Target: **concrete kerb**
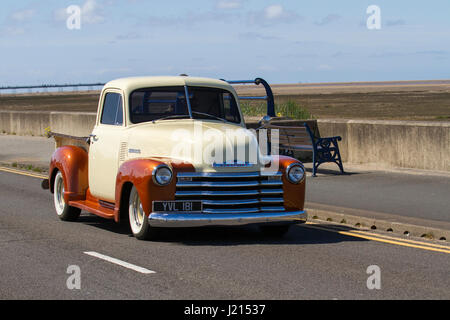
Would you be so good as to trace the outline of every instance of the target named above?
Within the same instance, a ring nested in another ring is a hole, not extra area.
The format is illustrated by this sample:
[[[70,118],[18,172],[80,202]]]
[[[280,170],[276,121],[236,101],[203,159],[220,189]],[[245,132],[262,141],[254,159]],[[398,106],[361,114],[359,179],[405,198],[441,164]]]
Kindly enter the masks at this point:
[[[44,174],[48,173],[49,169],[49,165],[45,166],[42,165],[29,162],[13,161],[0,161],[0,167],[8,168],[25,171]]]
[[[429,225],[429,221],[421,223],[415,223],[417,219],[384,214],[386,218],[376,216],[382,214],[376,213],[372,213],[372,217],[350,214],[346,212],[337,212],[339,211],[345,211],[340,208],[336,208],[334,212],[329,205],[327,209],[322,209],[311,207],[307,204],[306,209],[308,213],[308,222],[316,222],[331,223],[336,225],[340,225],[353,228],[359,230],[365,230],[387,232],[399,235],[423,238],[430,240],[438,240],[445,241],[446,243],[450,242],[450,228],[450,224],[436,221],[435,225],[445,225],[449,228],[441,228]],[[357,210],[353,209],[345,209],[348,210]]]

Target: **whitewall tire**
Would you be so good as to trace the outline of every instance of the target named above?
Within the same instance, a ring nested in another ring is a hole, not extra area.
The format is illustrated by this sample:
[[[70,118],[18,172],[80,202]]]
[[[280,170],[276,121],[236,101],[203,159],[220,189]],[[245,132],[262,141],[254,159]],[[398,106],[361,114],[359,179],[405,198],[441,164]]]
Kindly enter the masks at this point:
[[[81,209],[69,206],[64,199],[64,193],[65,189],[63,175],[59,170],[55,178],[53,188],[54,202],[55,208],[57,215],[61,220],[66,221],[73,221],[77,220],[81,212]]]
[[[133,234],[137,239],[142,240],[149,240],[155,236],[155,230],[150,227],[147,216],[145,215],[139,195],[135,186],[133,186],[130,193],[128,210],[130,227]]]

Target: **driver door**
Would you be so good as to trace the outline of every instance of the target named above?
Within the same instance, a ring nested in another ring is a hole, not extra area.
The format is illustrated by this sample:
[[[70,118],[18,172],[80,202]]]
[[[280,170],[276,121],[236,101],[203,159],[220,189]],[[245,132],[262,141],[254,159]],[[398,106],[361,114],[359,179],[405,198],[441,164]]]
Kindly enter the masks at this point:
[[[106,90],[103,94],[97,121],[90,140],[89,159],[89,186],[91,194],[95,197],[110,202],[115,202],[115,187],[119,161],[119,152],[121,142],[125,140],[124,112],[123,94],[118,90]]]

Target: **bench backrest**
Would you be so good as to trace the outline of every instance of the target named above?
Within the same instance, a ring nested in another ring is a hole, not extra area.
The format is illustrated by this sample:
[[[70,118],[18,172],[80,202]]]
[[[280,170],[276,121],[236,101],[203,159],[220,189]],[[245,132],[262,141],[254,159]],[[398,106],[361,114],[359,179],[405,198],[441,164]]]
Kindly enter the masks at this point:
[[[314,137],[311,131],[307,125],[299,126],[278,126],[269,124],[263,128],[268,130],[268,139],[271,143],[272,130],[278,130],[279,134],[279,145],[287,145],[291,146],[296,145],[313,145],[313,141]]]

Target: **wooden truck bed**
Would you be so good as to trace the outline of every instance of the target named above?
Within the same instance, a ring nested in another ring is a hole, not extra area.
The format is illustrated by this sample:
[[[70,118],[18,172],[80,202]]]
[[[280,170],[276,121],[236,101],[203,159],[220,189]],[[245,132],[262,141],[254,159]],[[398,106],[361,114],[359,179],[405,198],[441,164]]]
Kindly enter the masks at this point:
[[[88,152],[89,150],[89,145],[88,141],[89,137],[83,137],[73,136],[59,133],[51,132],[52,131],[48,132],[48,138],[53,137],[55,141],[55,149],[56,149],[62,146],[68,145],[72,145],[77,146],[82,148]]]

